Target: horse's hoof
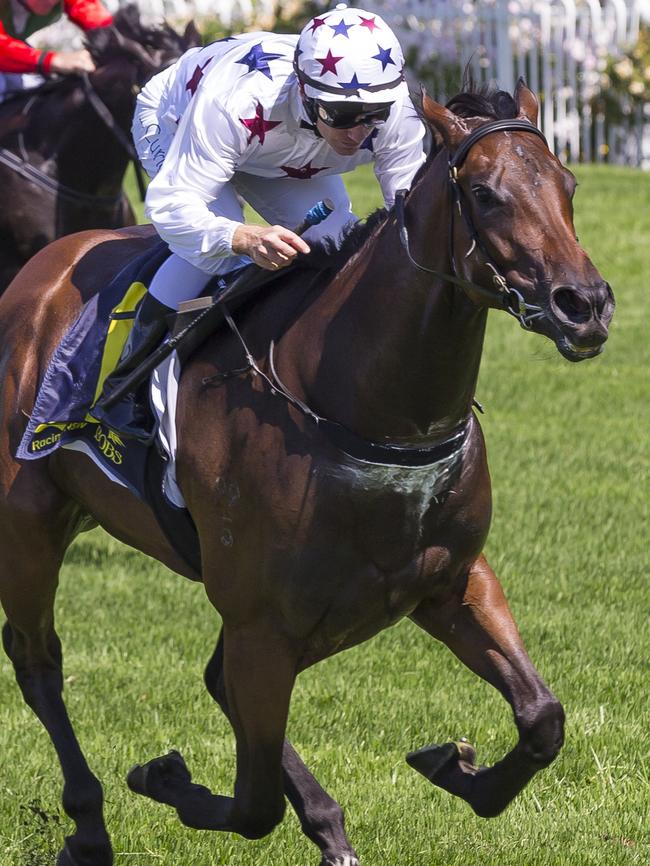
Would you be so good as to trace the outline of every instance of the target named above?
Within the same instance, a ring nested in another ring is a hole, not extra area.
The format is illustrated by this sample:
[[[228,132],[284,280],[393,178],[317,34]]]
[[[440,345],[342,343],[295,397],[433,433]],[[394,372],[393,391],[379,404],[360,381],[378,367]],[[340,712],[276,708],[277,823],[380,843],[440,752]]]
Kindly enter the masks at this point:
[[[113,853],[110,844],[101,848],[86,852],[80,851],[75,855],[72,850],[75,843],[74,837],[65,837],[64,846],[57,858],[56,866],[112,866],[113,862]]]
[[[172,804],[166,796],[171,789],[187,786],[191,781],[191,775],[182,756],[177,751],[173,750],[166,755],[155,758],[143,765],[136,764],[127,774],[127,784],[131,791],[151,798],[158,801]]]
[[[464,739],[457,742],[451,742],[440,746],[436,745],[430,745],[408,754],[406,760],[409,765],[435,784],[435,777],[442,771],[457,762],[463,764],[466,771],[471,772],[475,767],[476,752],[472,745]]]
[[[327,857],[323,858],[319,866],[359,866],[359,862],[356,855],[345,855],[343,856],[335,857],[334,859]]]

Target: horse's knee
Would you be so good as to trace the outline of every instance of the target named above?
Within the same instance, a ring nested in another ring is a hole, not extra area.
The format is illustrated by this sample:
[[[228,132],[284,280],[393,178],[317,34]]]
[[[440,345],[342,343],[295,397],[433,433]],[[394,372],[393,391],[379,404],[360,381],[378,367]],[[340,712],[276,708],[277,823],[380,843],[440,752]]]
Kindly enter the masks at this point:
[[[260,839],[268,835],[280,824],[283,819],[286,807],[283,797],[277,806],[269,807],[255,813],[251,813],[245,816],[240,816],[236,823],[237,832],[245,838],[251,840],[255,840]]]
[[[546,766],[552,762],[560,751],[564,741],[564,725],[565,715],[561,703],[550,694],[541,704],[536,705],[533,711],[526,714],[528,718],[520,721],[521,745],[526,756],[531,762],[541,767]]]

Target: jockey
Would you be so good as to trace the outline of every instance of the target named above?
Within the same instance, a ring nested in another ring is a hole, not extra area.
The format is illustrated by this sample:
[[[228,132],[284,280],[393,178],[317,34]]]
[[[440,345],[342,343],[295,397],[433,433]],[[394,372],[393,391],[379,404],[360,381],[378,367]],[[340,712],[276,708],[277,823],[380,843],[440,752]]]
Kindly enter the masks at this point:
[[[42,76],[55,73],[64,74],[92,72],[95,66],[90,53],[84,49],[72,51],[54,51],[40,50],[27,44],[25,40],[31,35],[59,19],[63,11],[76,24],[85,31],[112,24],[112,17],[99,0],[0,0],[0,100],[11,93],[36,86],[42,82]]]
[[[165,333],[167,315],[183,301],[197,297],[214,275],[224,275],[252,261],[270,271],[290,265],[298,253],[309,253],[308,242],[328,235],[336,241],[355,218],[341,175],[371,161],[387,207],[392,207],[397,189],[409,187],[424,158],[424,127],[412,104],[404,77],[404,57],[396,36],[378,15],[340,4],[335,9],[312,19],[298,36],[251,32],[188,51],[175,65],[154,77],[139,94],[132,128],[137,151],[152,180],[146,196],[146,213],[173,253],[155,275],[139,310],[118,366],[107,382],[104,397],[149,354]],[[103,416],[100,399],[92,414],[124,434],[140,436],[135,399],[116,404]],[[335,209],[325,222],[308,230],[303,238],[291,230],[314,204],[326,197],[334,201]],[[265,227],[244,223],[242,198],[271,224]]]

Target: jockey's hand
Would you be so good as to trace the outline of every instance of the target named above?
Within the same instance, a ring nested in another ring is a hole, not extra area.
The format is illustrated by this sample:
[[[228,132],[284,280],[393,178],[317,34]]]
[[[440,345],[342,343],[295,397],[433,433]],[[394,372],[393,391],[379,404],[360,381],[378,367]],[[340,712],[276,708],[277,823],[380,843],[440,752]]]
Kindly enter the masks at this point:
[[[306,242],[294,232],[281,226],[258,226],[243,224],[236,229],[231,242],[233,253],[249,256],[257,265],[265,269],[274,270],[288,266],[294,260],[298,253],[309,253],[310,249]]]
[[[89,73],[94,71],[96,67],[91,55],[85,48],[80,50],[64,52],[56,52],[53,57],[50,64],[50,71],[56,73],[64,75],[85,72]]]

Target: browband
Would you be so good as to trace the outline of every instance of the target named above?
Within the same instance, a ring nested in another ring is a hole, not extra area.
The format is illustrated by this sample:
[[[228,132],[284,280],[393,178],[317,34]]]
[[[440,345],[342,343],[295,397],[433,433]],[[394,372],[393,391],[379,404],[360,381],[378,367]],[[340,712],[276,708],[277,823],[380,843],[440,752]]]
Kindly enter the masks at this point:
[[[542,139],[548,148],[548,142],[542,131],[528,120],[514,119],[503,119],[480,126],[467,136],[463,141],[449,161],[450,168],[458,168],[464,161],[469,151],[476,142],[486,136],[495,132],[504,131],[523,131],[535,134]]]

